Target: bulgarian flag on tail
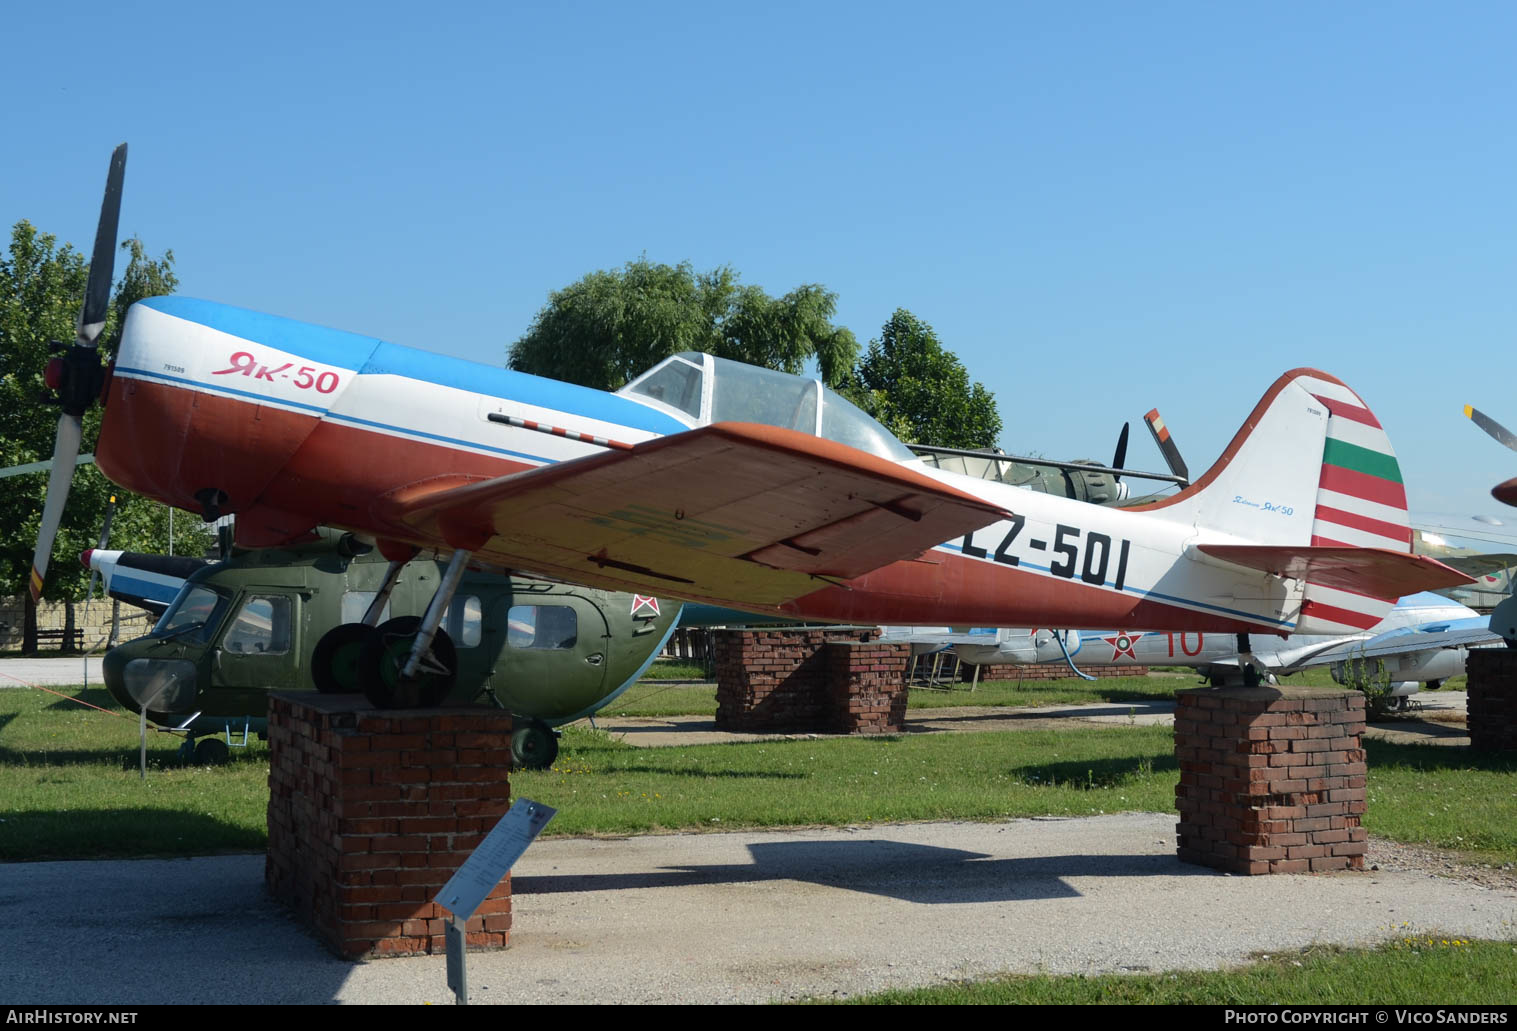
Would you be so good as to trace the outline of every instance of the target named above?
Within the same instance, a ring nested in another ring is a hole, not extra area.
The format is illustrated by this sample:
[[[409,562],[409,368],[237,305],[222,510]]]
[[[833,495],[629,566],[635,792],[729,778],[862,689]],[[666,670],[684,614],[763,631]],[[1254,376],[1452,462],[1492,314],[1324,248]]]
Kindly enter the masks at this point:
[[[1384,429],[1365,403],[1349,387],[1334,379],[1306,377],[1299,381],[1329,412],[1311,541],[1313,547],[1363,547],[1410,553],[1412,540],[1405,491],[1397,459]],[[1307,582],[1302,607],[1302,620],[1313,623],[1311,632],[1350,632],[1368,630],[1387,616],[1397,599],[1379,598]]]

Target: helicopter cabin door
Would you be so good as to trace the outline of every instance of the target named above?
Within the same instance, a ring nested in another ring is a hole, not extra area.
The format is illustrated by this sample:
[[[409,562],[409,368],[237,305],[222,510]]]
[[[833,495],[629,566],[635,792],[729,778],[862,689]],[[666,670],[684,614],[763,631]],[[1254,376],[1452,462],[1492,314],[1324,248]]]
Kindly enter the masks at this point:
[[[490,681],[499,702],[514,713],[554,722],[602,698],[607,680],[610,637],[607,621],[598,606],[576,594],[519,592],[497,598],[485,622],[491,629],[496,657]]]
[[[251,690],[288,689],[297,686],[300,651],[298,635],[301,619],[299,594],[286,588],[249,586],[240,593],[215,645],[213,663],[215,680],[226,688]]]

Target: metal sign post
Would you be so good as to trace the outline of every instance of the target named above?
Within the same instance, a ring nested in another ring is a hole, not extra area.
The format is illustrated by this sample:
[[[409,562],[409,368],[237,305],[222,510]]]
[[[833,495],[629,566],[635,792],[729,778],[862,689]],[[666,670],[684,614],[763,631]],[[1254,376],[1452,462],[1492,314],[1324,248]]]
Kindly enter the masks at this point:
[[[524,798],[518,799],[433,900],[451,913],[445,932],[448,986],[454,991],[456,1004],[467,1005],[466,946],[465,926],[469,918],[511,868],[556,813],[554,808]]]

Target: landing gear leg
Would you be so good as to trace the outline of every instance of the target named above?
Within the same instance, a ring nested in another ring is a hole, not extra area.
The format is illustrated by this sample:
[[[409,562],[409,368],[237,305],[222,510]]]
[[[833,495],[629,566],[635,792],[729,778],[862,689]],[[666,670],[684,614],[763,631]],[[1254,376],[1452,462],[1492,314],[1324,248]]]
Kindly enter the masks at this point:
[[[1237,634],[1237,644],[1239,652],[1239,659],[1244,686],[1248,688],[1256,688],[1261,686],[1261,676],[1259,665],[1252,652],[1249,634],[1245,632]]]
[[[425,614],[419,621],[414,617],[402,617],[385,622],[365,643],[359,658],[359,675],[366,697],[379,708],[428,707],[438,705],[452,688],[457,672],[456,652],[448,636],[440,627],[472,552],[459,550],[454,552],[444,576]]]

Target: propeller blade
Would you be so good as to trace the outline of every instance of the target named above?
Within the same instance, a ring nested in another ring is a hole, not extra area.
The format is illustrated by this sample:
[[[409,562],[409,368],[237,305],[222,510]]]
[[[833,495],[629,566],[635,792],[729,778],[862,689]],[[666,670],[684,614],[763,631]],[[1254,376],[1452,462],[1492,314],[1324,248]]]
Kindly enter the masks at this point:
[[[127,150],[127,143],[122,143],[113,152],[99,219],[84,301],[77,323],[76,345],[93,348],[108,316]]]
[[[1129,438],[1130,424],[1125,422],[1119,437],[1111,466],[1116,469],[1122,469],[1125,465],[1125,460]]]
[[[1467,404],[1464,408],[1464,414],[1473,421],[1479,427],[1496,440],[1510,449],[1517,451],[1517,437],[1498,423]]]
[[[1188,482],[1190,478],[1187,465],[1183,460],[1157,409],[1152,409],[1143,417],[1148,426],[1161,453],[1171,473],[1184,479]]]
[[[29,585],[29,589],[33,603],[39,600],[54,540],[61,522],[78,455],[82,433],[82,419],[65,413],[60,416],[56,434],[54,455]]]
[[[63,357],[53,359],[49,366],[49,386],[58,390],[63,409],[58,424],[49,481],[29,585],[32,601],[39,601],[52,548],[60,525],[80,451],[83,413],[98,395],[103,373],[95,344],[108,318],[127,146],[124,142],[112,154],[85,294],[77,320],[75,345]]]

